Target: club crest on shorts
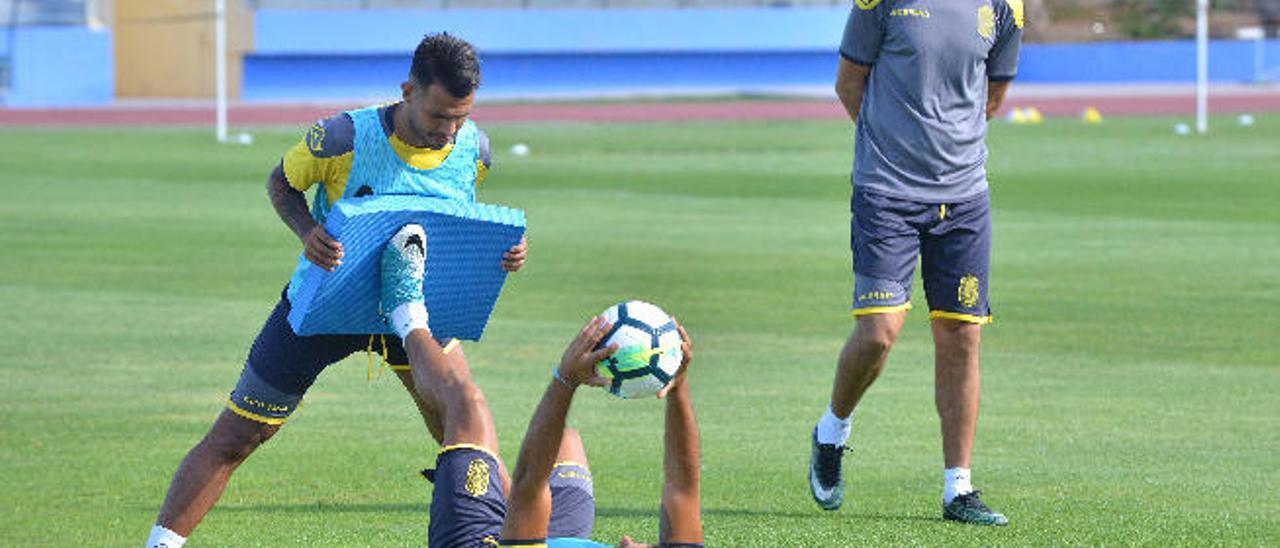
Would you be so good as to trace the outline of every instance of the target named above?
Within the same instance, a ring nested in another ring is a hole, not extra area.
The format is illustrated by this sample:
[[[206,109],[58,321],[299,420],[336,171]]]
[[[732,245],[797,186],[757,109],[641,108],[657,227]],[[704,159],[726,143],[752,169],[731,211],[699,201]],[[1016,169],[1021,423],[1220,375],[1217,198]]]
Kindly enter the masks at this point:
[[[322,152],[325,138],[326,136],[326,131],[321,123],[316,123],[308,132],[306,136],[307,147],[313,152],[318,153]]]
[[[490,468],[487,462],[480,458],[476,458],[471,461],[468,466],[465,484],[466,491],[474,497],[479,497],[484,495],[488,492],[489,486]]]
[[[977,305],[980,295],[979,280],[973,274],[962,277],[959,283],[958,296],[958,300],[961,305],[965,307],[973,307]]]
[[[993,8],[989,5],[984,5],[978,8],[977,19],[977,31],[982,38],[990,40],[993,36],[995,27],[995,16]]]

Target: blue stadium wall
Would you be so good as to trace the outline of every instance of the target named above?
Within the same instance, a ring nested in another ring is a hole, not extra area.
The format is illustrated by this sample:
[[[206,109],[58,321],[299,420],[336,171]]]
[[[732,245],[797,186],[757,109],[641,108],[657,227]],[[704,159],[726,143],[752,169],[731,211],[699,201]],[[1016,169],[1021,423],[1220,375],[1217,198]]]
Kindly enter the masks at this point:
[[[373,98],[394,97],[408,69],[411,49],[424,33],[446,30],[474,42],[482,55],[485,97],[641,93],[781,91],[790,88],[826,89],[833,81],[839,44],[848,7],[808,9],[586,10],[413,10],[319,11],[262,10],[256,13],[256,50],[245,58],[243,99],[260,101]],[[1193,41],[1163,42],[1025,45],[1019,81],[1045,83],[1181,83],[1195,80]],[[1222,83],[1254,80],[1253,42],[1217,41],[1211,45],[1211,79]],[[1280,40],[1269,41],[1273,66],[1280,64]]]
[[[0,28],[0,55],[11,57],[12,73],[10,89],[4,95],[0,106],[31,107],[91,105],[110,102],[114,97],[114,77],[111,35],[109,31],[60,26],[38,27],[22,27],[12,30]]]
[[[260,10],[255,17],[256,47],[244,60],[242,98],[257,101],[337,100],[391,98],[407,72],[411,49],[425,32],[448,30],[473,41],[482,52],[485,97],[649,93],[766,92],[800,88],[826,90],[833,81],[838,47],[847,7],[806,9],[574,10],[379,10],[357,11],[315,10]],[[14,78],[2,106],[70,106],[108,103],[114,99],[114,72],[110,31],[74,27],[28,27],[16,29],[12,42],[5,29],[0,29],[0,55],[12,44]],[[1140,82],[1188,83],[1194,80],[1194,44],[1189,41],[1025,45],[1018,81],[1039,83]],[[1255,80],[1253,42],[1215,41],[1211,46],[1211,79],[1218,82],[1245,82]],[[1280,40],[1267,41],[1267,58],[1272,80],[1280,76]]]

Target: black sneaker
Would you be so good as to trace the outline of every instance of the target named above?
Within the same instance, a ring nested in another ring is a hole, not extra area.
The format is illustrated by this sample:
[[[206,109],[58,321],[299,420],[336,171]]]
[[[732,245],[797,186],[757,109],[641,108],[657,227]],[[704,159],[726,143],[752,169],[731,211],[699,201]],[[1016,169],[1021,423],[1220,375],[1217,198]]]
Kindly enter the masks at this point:
[[[843,453],[848,450],[844,445],[822,444],[817,441],[816,426],[812,433],[811,442],[812,447],[809,471],[810,489],[814,500],[825,510],[832,511],[841,507],[843,496],[842,463]]]
[[[980,491],[975,491],[955,497],[949,504],[945,504],[943,508],[943,519],[972,524],[1002,526],[1007,525],[1010,521],[1003,515],[995,512],[988,508],[979,498]]]

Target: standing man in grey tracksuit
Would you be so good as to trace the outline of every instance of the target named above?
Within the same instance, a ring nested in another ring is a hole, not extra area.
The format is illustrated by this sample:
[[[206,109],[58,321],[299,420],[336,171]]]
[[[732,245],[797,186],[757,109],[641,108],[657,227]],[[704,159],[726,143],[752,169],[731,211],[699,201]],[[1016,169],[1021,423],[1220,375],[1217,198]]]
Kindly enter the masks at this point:
[[[909,297],[916,261],[920,259],[935,348],[935,400],[941,423],[944,464],[943,518],[968,523],[1005,526],[1009,520],[985,506],[970,482],[970,462],[979,402],[979,344],[982,326],[992,321],[988,300],[988,272],[991,230],[988,186],[985,169],[987,120],[996,113],[1016,70],[1023,25],[1022,0],[855,0],[845,27],[836,90],[856,127],[851,234],[855,284],[852,307],[856,326],[841,352],[829,406],[813,430],[810,487],[814,499],[823,509],[837,510],[843,499],[841,457],[847,448],[853,410],[881,371],[911,306]]]

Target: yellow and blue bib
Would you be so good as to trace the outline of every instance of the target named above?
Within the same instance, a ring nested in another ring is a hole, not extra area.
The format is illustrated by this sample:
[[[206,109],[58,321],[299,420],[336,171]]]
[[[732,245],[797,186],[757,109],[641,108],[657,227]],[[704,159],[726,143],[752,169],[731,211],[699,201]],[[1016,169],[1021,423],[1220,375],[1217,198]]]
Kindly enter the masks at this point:
[[[418,149],[405,144],[389,130],[390,107],[373,106],[347,112],[316,124],[307,135],[283,160],[285,174],[291,185],[302,192],[320,182],[312,206],[312,214],[316,221],[323,224],[332,204],[340,199],[377,195],[410,195],[436,197],[474,203],[476,183],[484,176],[488,161],[484,136],[472,121],[467,120],[454,136],[453,143],[440,150]],[[300,253],[289,285],[288,298],[292,301],[300,280],[313,265]]]

